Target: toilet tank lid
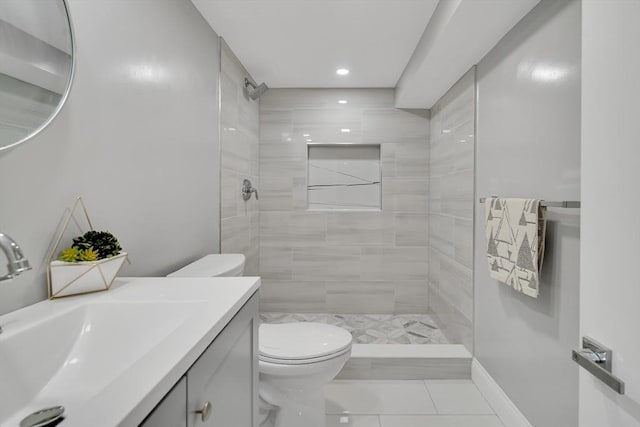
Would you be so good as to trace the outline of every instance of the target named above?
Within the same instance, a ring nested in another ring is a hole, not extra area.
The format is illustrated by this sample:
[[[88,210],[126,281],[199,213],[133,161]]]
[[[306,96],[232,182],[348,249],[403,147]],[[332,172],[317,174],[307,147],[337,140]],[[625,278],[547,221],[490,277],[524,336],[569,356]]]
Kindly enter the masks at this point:
[[[227,275],[232,272],[240,271],[244,268],[245,258],[244,254],[209,254],[168,275],[168,277],[213,277]]]

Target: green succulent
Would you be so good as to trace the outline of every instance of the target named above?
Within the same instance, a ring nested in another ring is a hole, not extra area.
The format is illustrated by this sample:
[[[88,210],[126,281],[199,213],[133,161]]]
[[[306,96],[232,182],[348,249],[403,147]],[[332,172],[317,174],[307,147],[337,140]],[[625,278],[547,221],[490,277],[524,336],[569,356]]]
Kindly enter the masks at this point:
[[[97,259],[102,259],[112,257],[119,254],[122,249],[116,237],[111,233],[104,231],[92,231],[87,232],[82,236],[74,238],[72,247],[76,248],[81,251],[85,251],[89,250],[97,252]]]
[[[68,247],[61,251],[59,258],[60,261],[76,263],[80,260],[80,255],[81,251],[78,248],[74,247]]]
[[[87,248],[89,249],[81,250],[79,251],[80,255],[79,256],[79,260],[82,261],[94,261],[98,260],[98,253],[92,248]]]

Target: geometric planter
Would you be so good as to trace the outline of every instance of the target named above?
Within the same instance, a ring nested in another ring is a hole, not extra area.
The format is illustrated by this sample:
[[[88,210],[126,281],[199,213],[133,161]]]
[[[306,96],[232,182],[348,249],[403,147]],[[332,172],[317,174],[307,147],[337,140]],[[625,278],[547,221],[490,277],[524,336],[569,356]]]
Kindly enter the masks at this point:
[[[105,291],[109,289],[128,256],[126,252],[121,252],[114,256],[94,261],[68,262],[55,260],[63,238],[72,219],[76,219],[75,223],[79,224],[74,215],[78,205],[82,208],[89,230],[95,231],[83,201],[82,197],[77,197],[73,205],[68,211],[54,245],[49,256],[49,268],[47,269],[48,297],[52,299],[95,292]]]
[[[100,260],[71,263],[57,260],[50,262],[50,281],[49,298],[52,299],[95,292],[105,291],[110,288],[118,273],[127,258],[127,252],[120,252],[118,255]]]

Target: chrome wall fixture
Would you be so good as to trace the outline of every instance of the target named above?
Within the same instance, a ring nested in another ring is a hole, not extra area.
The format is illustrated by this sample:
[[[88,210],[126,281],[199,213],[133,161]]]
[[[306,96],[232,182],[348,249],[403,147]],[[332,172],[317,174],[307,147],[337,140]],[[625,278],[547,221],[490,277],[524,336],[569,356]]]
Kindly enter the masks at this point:
[[[625,391],[625,383],[620,379],[612,374],[612,365],[613,359],[612,354],[612,350],[599,343],[591,338],[584,336],[582,342],[582,349],[572,350],[572,359],[578,364],[619,394],[623,395]]]
[[[258,200],[258,190],[252,186],[252,184],[250,180],[246,179],[244,179],[242,187],[242,196],[244,201],[248,201],[251,197],[251,193],[255,193],[256,200]]]
[[[247,78],[245,78],[245,88],[248,96],[253,100],[258,99],[262,94],[268,90],[268,86],[264,83],[257,85]]]
[[[0,247],[7,257],[8,262],[7,266],[8,272],[5,276],[0,276],[0,282],[14,278],[23,272],[31,269],[28,259],[24,256],[20,247],[11,237],[3,233],[0,233]]]
[[[9,236],[3,233],[0,233],[0,247],[7,257],[8,262],[7,267],[8,271],[6,275],[0,277],[0,282],[9,280],[19,275],[23,272],[31,269],[28,259],[24,257],[22,251],[17,243]],[[2,326],[0,326],[0,335],[3,331]]]

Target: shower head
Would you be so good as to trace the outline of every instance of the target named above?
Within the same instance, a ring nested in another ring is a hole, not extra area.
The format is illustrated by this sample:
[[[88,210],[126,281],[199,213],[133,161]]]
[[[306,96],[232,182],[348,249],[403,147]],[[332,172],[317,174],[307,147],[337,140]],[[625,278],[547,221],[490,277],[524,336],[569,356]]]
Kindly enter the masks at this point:
[[[251,81],[247,78],[245,78],[245,87],[247,94],[252,100],[257,100],[267,89],[268,91],[268,86],[264,83],[257,85]]]

